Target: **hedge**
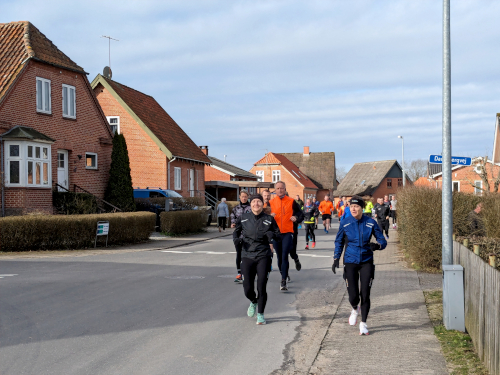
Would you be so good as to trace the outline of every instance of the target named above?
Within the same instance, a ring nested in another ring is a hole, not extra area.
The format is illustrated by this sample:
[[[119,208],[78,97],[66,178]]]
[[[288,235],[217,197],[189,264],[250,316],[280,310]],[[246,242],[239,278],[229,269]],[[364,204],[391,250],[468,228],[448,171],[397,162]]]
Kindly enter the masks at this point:
[[[57,215],[31,215],[0,218],[0,241],[1,251],[6,252],[37,250],[78,249],[94,246],[95,235],[98,221],[109,221],[110,228],[109,230],[108,245],[134,243],[147,240],[155,228],[156,214],[147,212],[135,212],[133,213],[117,213],[86,215],[73,215],[69,216]],[[104,237],[100,237],[97,242],[102,244]]]
[[[399,189],[397,197],[398,202],[397,211],[398,235],[402,248],[419,267],[441,269],[442,245],[442,190],[424,187],[409,187],[404,189]],[[492,243],[500,243],[500,229],[498,224],[500,220],[500,194],[489,194],[485,196],[477,196],[470,194],[453,192],[453,232],[460,238],[470,238],[471,247],[475,244],[488,244],[487,248],[496,251]],[[484,203],[480,215],[484,223],[486,237],[472,236],[467,216],[480,202]]]
[[[173,234],[193,233],[202,231],[206,226],[206,212],[203,210],[188,210],[184,211],[176,211],[162,212],[160,215],[160,227],[162,233]]]

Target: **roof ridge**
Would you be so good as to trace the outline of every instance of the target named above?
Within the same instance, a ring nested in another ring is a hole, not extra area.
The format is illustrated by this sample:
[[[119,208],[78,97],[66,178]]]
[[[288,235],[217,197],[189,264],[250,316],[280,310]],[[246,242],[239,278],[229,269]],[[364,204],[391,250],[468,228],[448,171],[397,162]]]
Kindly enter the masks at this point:
[[[26,49],[26,52],[30,58],[32,57],[36,57],[36,55],[31,44],[31,37],[30,26],[32,26],[36,29],[45,37],[45,35],[40,32],[37,28],[28,21],[23,21],[24,27],[22,39]],[[50,40],[49,41],[52,43]]]
[[[367,164],[372,163],[389,162],[397,162],[397,159],[387,159],[389,160],[373,161],[364,162],[354,163],[357,164]]]
[[[107,78],[100,74],[98,74],[106,80],[108,80],[115,83],[125,87],[136,92],[154,99],[156,101],[152,96],[138,90],[126,85],[114,80],[110,79]]]

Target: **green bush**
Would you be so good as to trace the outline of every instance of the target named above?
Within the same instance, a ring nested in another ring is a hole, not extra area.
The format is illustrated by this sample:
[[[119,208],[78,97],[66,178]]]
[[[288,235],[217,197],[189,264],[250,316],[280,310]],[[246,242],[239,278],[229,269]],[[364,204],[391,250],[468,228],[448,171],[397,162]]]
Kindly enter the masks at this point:
[[[59,191],[55,188],[53,191],[53,205],[58,213],[67,215],[84,214],[94,214],[98,212],[98,207],[96,198],[93,195],[84,193],[64,192]]]
[[[185,211],[176,211],[162,212],[160,215],[160,224],[161,232],[171,234],[193,233],[202,231],[206,225],[206,212],[202,210],[189,210]]]
[[[155,228],[156,214],[147,212],[138,212],[134,213],[118,213],[86,215],[73,215],[69,216],[55,215],[31,215],[0,218],[1,251],[6,252],[37,250],[78,249],[89,247],[93,247],[97,228],[97,221],[109,221],[110,228],[109,230],[108,245],[117,244],[134,243],[147,240]],[[99,236],[98,243],[102,245],[104,238]]]

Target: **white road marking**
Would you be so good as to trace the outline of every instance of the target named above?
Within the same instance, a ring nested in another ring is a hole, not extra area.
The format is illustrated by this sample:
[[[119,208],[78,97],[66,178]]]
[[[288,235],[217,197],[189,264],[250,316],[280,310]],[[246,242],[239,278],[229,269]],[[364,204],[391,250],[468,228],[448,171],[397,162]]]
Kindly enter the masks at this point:
[[[0,279],[4,278],[5,277],[9,277],[16,276],[19,274],[0,274]]]
[[[195,253],[198,254],[217,255],[232,254],[236,254],[236,252],[226,252],[206,251],[197,251],[195,252],[183,251],[163,250],[159,251],[162,252],[166,253],[185,254],[191,254]],[[324,255],[306,254],[300,253],[300,256],[303,256],[317,258],[329,258],[333,256],[329,255]],[[1,274],[0,277],[2,276]]]
[[[194,252],[178,251],[171,251],[165,250],[160,252],[169,253],[178,253],[183,254],[192,253]]]

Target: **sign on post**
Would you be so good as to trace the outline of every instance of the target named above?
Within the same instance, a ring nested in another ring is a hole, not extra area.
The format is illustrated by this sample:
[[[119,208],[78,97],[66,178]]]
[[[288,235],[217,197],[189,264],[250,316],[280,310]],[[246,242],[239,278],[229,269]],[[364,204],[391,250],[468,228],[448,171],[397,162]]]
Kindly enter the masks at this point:
[[[97,228],[95,240],[95,245],[94,247],[96,248],[97,241],[97,237],[100,236],[106,236],[106,248],[107,246],[108,237],[109,231],[109,222],[107,221],[98,221],[97,224]]]
[[[472,158],[468,157],[460,157],[452,156],[452,160],[451,164],[454,165],[470,166],[472,163]],[[429,158],[429,162],[431,163],[438,164],[442,164],[442,156],[440,155],[430,155]]]

